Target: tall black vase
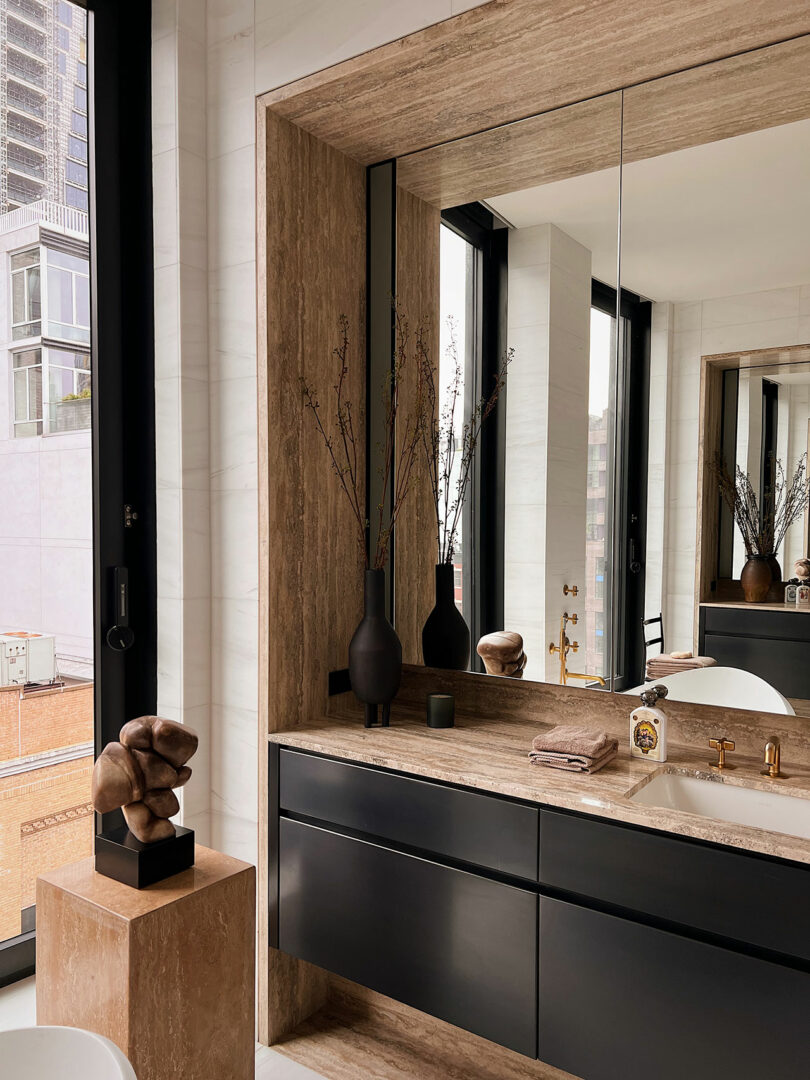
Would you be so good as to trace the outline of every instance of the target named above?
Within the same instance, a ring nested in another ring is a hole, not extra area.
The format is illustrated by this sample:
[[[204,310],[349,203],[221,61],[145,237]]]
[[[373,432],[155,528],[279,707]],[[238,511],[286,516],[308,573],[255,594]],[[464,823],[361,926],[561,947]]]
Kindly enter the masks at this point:
[[[402,665],[402,650],[400,640],[385,613],[385,571],[368,569],[365,573],[365,606],[364,615],[354,634],[349,647],[349,673],[352,690],[365,706],[365,726],[370,727],[377,723],[378,706],[382,706],[382,726],[389,726],[390,704],[399,689]]]
[[[458,670],[468,670],[470,662],[470,631],[454,600],[454,566],[449,563],[442,563],[435,566],[436,588],[436,602],[422,630],[422,647],[424,663],[430,667]]]

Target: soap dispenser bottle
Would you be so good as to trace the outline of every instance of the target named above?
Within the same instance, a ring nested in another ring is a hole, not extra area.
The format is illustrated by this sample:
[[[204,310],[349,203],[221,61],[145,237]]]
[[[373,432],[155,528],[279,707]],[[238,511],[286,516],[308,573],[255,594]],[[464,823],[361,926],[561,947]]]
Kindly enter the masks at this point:
[[[632,712],[630,719],[630,747],[632,756],[664,763],[667,759],[667,718],[663,710],[657,707],[658,701],[666,698],[669,689],[662,684],[643,690],[640,696],[642,704]]]

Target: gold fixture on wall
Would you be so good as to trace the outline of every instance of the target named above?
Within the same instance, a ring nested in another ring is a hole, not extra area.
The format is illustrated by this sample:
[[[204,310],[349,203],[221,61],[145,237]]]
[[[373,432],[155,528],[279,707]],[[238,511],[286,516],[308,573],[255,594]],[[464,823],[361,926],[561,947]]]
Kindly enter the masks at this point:
[[[568,612],[564,612],[560,621],[559,643],[551,642],[549,646],[549,654],[553,655],[557,653],[560,657],[560,680],[561,685],[567,685],[569,679],[573,679],[590,682],[596,682],[601,686],[605,686],[605,680],[600,676],[570,672],[567,668],[567,657],[569,652],[577,652],[580,644],[576,641],[571,642],[567,635],[567,626],[569,622],[573,625],[577,625],[578,617],[575,612],[569,616]],[[564,592],[569,592],[567,584],[564,588]],[[576,593],[578,587],[574,586],[572,592]]]

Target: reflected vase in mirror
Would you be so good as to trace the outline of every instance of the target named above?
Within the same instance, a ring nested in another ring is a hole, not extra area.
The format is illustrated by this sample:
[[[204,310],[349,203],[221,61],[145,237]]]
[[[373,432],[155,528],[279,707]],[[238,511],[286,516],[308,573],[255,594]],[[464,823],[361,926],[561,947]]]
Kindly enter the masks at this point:
[[[373,569],[365,571],[364,590],[364,615],[353,636],[349,648],[349,676],[352,689],[365,707],[365,727],[371,727],[377,723],[378,707],[382,707],[382,726],[389,726],[390,706],[400,687],[402,664],[402,647],[396,631],[386,616],[385,607],[385,570]]]
[[[767,598],[769,590],[774,579],[771,564],[772,556],[751,553],[743,567],[740,580],[745,600],[749,603],[763,603]]]
[[[455,569],[453,563],[439,563],[435,568],[436,599],[435,604],[422,630],[422,641],[423,659],[426,666],[456,670],[469,670],[471,638],[469,629],[455,602]]]

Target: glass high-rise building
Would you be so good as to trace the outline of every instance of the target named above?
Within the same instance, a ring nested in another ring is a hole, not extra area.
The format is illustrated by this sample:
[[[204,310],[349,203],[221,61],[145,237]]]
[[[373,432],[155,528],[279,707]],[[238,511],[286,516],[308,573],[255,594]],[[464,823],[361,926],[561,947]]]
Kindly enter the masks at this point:
[[[86,21],[83,11],[64,0],[0,0],[0,214],[41,200],[88,211],[88,183]]]

